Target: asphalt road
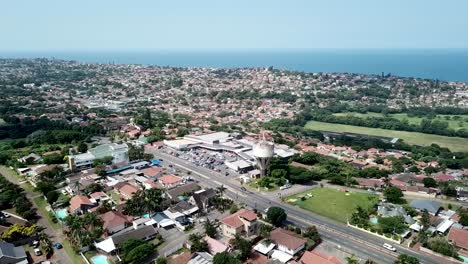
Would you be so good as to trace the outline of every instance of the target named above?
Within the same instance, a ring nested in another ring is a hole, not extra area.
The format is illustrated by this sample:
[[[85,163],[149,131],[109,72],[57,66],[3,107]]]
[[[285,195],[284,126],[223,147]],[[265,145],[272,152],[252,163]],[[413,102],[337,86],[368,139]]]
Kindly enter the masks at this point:
[[[248,191],[244,192],[240,191],[240,184],[233,181],[230,177],[226,177],[205,168],[196,166],[189,162],[167,154],[154,150],[150,151],[157,158],[163,159],[166,163],[170,162],[178,167],[191,172],[193,176],[197,176],[201,183],[209,187],[215,188],[223,184],[226,189],[225,194],[236,200],[258,210],[263,210],[271,206],[278,206],[284,208],[288,215],[288,220],[300,227],[304,228],[310,225],[316,225],[322,237],[327,240],[331,241],[355,253],[357,257],[364,260],[371,259],[380,263],[393,263],[400,252],[409,255],[417,257],[421,263],[432,263],[437,264],[441,262],[431,256],[420,252],[416,252],[400,245],[390,243],[396,248],[398,253],[392,252],[382,248],[383,243],[389,243],[388,241],[355,229],[305,210],[283,203],[271,197],[254,192]]]
[[[40,217],[37,224],[45,228],[44,232],[48,235],[53,243],[58,242],[63,243],[63,235],[61,230],[55,230],[49,223],[46,218],[49,216],[42,215],[40,209],[39,211],[33,199],[36,194],[27,192],[25,191],[27,198],[33,203],[33,207],[37,209],[37,213]],[[68,255],[65,249],[54,249],[54,254],[51,260],[55,263],[71,263],[71,259]],[[11,175],[10,171],[4,167],[0,167],[0,174],[4,176],[8,181],[12,182],[21,186],[21,183],[17,180],[15,176]]]

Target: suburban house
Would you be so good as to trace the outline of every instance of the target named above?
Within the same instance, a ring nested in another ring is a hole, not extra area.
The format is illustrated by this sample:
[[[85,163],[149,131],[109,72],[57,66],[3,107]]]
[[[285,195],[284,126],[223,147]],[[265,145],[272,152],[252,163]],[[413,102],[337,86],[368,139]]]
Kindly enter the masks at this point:
[[[131,217],[126,216],[121,213],[114,211],[110,211],[105,213],[98,216],[98,218],[102,220],[103,224],[103,228],[106,229],[108,234],[110,235],[114,233],[116,233],[126,228],[132,220]]]
[[[30,153],[29,155],[22,157],[18,159],[18,162],[29,164],[31,164],[39,161],[42,160],[42,157],[34,153]]]
[[[110,198],[106,193],[102,192],[95,192],[90,194],[91,200],[94,200],[96,202],[106,201],[110,199]]]
[[[15,247],[13,244],[1,241],[0,244],[0,263],[3,264],[25,264],[29,263],[27,259],[27,256],[23,246],[21,246]]]
[[[448,240],[455,246],[464,250],[468,250],[468,230],[454,227],[452,227],[449,232],[448,236]]]
[[[413,200],[412,202],[411,200],[410,206],[421,212],[425,210],[427,210],[430,214],[435,215],[438,213],[441,207],[440,203],[436,201],[428,200]]]
[[[385,184],[382,179],[377,179],[361,178],[355,177],[354,179],[357,181],[358,185],[364,187],[369,188],[373,188],[380,189],[384,187],[385,185]]]
[[[70,205],[69,209],[71,214],[82,214],[86,212],[90,209],[96,206],[96,204],[91,201],[88,197],[81,195],[77,195],[73,197],[72,197],[70,201]]]
[[[166,193],[169,198],[175,201],[179,201],[179,197],[186,196],[191,194],[196,191],[200,189],[200,186],[196,183],[192,182],[184,185],[178,186],[174,188],[167,191]]]
[[[169,175],[164,175],[159,178],[158,180],[161,185],[165,188],[173,188],[181,184],[183,180],[182,179],[182,178],[177,176],[168,174]]]
[[[127,183],[125,183],[118,189],[118,193],[119,193],[126,199],[131,199],[133,196],[138,190],[138,188],[134,186]]]
[[[300,259],[299,263],[302,264],[341,264],[341,263],[336,257],[332,256],[327,256],[324,254],[317,252],[309,251],[305,251],[301,258]]]
[[[141,173],[143,173],[143,175],[149,178],[156,178],[162,175],[163,169],[163,168],[155,166],[151,166],[153,167],[146,168],[141,170]]]
[[[229,247],[221,242],[215,239],[208,236],[205,236],[203,239],[207,242],[208,246],[208,251],[209,253],[214,255],[218,253],[229,251]]]
[[[305,248],[306,243],[305,239],[299,237],[292,232],[281,228],[277,228],[270,233],[270,239],[273,243],[277,245],[278,250],[279,250],[293,256]]]
[[[187,263],[188,264],[208,264],[213,263],[213,257],[211,254],[204,252],[197,252],[193,254],[191,258]]]
[[[258,226],[257,216],[255,212],[247,209],[242,209],[237,212],[233,214],[228,216],[221,220],[221,229],[223,234],[228,237],[232,238],[239,234],[243,234],[248,237],[252,236],[252,235],[256,234]]]
[[[200,211],[205,212],[206,212],[211,203],[212,200],[217,194],[215,190],[210,188],[211,189],[202,190],[195,192],[190,199],[189,202],[193,204],[196,204],[200,210]]]

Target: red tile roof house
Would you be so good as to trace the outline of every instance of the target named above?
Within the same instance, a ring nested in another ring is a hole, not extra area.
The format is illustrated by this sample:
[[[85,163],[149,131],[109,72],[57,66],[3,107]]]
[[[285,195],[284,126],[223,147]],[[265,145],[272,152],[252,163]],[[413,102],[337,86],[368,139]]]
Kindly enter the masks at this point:
[[[119,193],[126,199],[131,199],[133,196],[138,190],[138,188],[134,186],[127,183],[123,185],[123,186],[118,189],[118,193]]]
[[[460,229],[461,228],[452,227],[449,232],[448,236],[448,240],[454,245],[465,250],[468,250],[468,230]]]
[[[182,178],[172,175],[168,174],[170,175],[165,175],[159,178],[158,180],[161,185],[166,188],[172,188],[182,183]]]
[[[228,216],[221,220],[221,229],[223,233],[226,237],[233,238],[238,234],[242,234],[248,237],[256,234],[259,224],[257,220],[257,216],[255,212],[247,209],[242,209],[237,212],[233,214]]]
[[[224,252],[229,251],[229,247],[221,242],[215,239],[208,236],[205,236],[204,239],[207,242],[208,246],[208,252],[213,255]]]
[[[377,179],[359,178],[354,178],[358,183],[361,186],[368,188],[382,188],[386,185],[385,184],[382,179]]]
[[[290,255],[294,255],[304,249],[306,244],[306,240],[298,236],[294,233],[290,231],[281,228],[277,228],[270,233],[270,238],[271,242],[277,245],[278,250],[282,251]]]
[[[301,264],[341,264],[341,263],[336,257],[332,256],[327,256],[324,254],[318,252],[306,251],[305,252],[301,258],[300,261]]]
[[[96,202],[109,200],[111,198],[108,195],[103,192],[95,192],[91,194],[90,193],[90,197],[96,201]]]
[[[96,206],[88,197],[80,195],[75,195],[77,196],[72,197],[70,201],[70,205],[69,209],[71,214],[82,214],[86,212],[90,209]]]
[[[131,221],[133,220],[132,217],[126,216],[121,213],[114,211],[109,211],[105,213],[98,216],[102,221],[103,223],[103,228],[107,230],[107,234],[110,235],[122,230],[129,226]]]
[[[437,182],[447,182],[454,179],[455,177],[452,176],[447,174],[439,174],[434,177]]]
[[[155,166],[151,167],[140,170],[146,177],[150,178],[154,178],[158,177],[162,175],[163,169],[160,167]]]

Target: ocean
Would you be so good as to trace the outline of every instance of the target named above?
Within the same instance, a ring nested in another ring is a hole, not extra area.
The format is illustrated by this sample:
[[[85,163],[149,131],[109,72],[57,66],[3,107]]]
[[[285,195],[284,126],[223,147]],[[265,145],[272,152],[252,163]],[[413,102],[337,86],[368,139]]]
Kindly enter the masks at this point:
[[[277,69],[283,69],[308,72],[326,72],[330,73],[339,72],[373,74],[389,73],[404,77],[411,77],[468,82],[468,49],[453,49],[445,50],[426,49],[424,50],[241,50],[187,51],[169,50],[147,51],[94,51],[72,52],[0,52],[0,58],[53,58],[78,61],[82,62],[151,65],[185,67],[201,67],[224,68],[251,67],[267,67],[272,66]]]

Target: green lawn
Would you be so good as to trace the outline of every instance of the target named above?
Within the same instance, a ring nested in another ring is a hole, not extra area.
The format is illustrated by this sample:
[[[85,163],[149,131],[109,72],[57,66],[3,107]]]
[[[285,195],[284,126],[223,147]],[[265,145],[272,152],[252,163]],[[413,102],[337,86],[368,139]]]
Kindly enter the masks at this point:
[[[468,128],[468,115],[457,115],[458,120],[453,119],[454,115],[439,115],[433,120],[438,120],[448,122],[449,128],[456,130],[463,128]],[[400,120],[407,119],[409,124],[420,124],[423,117],[410,117],[405,113],[399,113],[397,114],[389,114],[389,118],[390,117]],[[347,112],[345,113],[338,113],[332,114],[338,116],[346,116],[350,115],[362,118],[373,117],[383,117],[383,114],[379,113],[369,112],[364,114],[360,113],[352,112]],[[448,116],[450,116],[450,120],[445,119]]]
[[[257,191],[258,191],[258,179],[253,179],[251,182],[243,186],[247,186],[250,189]],[[273,183],[269,186],[272,188],[267,189],[263,187],[260,187],[260,191],[266,191],[270,192],[271,191],[275,191],[279,189],[279,187],[275,184]]]
[[[62,229],[59,223],[54,223],[50,217],[49,216],[49,211],[46,210],[46,206],[48,206],[48,204],[46,200],[42,197],[40,196],[33,199],[41,214],[42,215],[46,218],[50,225],[56,230]]]
[[[406,143],[420,145],[428,145],[435,143],[442,147],[446,147],[453,151],[467,151],[468,142],[468,138],[452,137],[443,136],[414,132],[400,131],[376,128],[372,128],[348,125],[329,123],[314,121],[309,121],[305,127],[309,129],[339,132],[346,132],[388,137],[396,137],[404,140]]]
[[[358,206],[360,206],[366,209],[378,202],[378,196],[364,193],[353,193],[351,192],[347,193],[335,189],[325,188],[314,188],[314,189],[298,194],[287,197],[285,201],[291,204],[334,220],[345,223]],[[311,194],[313,196],[303,201],[300,199],[307,194]]]

